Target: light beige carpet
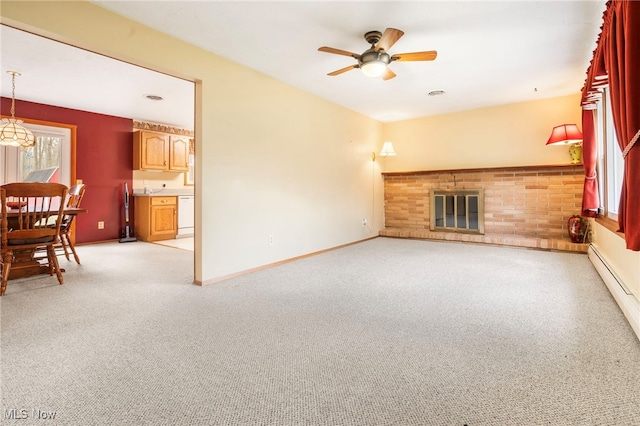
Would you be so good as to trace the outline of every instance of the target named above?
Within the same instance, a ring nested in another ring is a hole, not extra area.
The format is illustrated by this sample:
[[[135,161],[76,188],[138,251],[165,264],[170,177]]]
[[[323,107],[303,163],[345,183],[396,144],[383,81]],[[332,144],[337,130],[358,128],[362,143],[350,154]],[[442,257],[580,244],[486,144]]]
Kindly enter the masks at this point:
[[[390,425],[494,426],[519,425],[631,426],[640,420],[640,343],[585,255],[452,243],[380,238],[204,287],[193,286],[193,252],[144,243],[111,243],[79,247],[82,265],[64,261],[66,283],[59,287],[54,277],[12,281],[1,299],[2,423],[9,425]],[[42,421],[34,417],[41,412],[55,413],[55,420]],[[29,417],[19,421],[6,416],[23,411]]]
[[[186,238],[181,238],[169,240],[165,240],[154,242],[156,244],[186,250],[194,251],[194,237],[184,237]]]

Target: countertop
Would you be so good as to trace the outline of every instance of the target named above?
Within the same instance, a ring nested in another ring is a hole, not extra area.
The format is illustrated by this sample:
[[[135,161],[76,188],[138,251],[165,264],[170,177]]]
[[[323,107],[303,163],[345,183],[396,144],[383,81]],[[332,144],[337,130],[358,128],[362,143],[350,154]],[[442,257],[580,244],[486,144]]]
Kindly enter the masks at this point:
[[[193,197],[194,193],[193,189],[166,188],[164,189],[159,189],[155,190],[151,193],[147,194],[144,193],[144,189],[134,189],[132,195],[138,197],[161,196],[178,196],[189,195]]]

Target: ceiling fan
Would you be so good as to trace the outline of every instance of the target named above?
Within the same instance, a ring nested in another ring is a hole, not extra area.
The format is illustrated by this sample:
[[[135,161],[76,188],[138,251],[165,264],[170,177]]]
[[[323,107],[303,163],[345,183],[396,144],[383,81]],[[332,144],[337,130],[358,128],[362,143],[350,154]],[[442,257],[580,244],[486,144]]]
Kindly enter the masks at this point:
[[[382,33],[379,31],[370,31],[364,34],[364,38],[372,46],[361,54],[354,53],[339,49],[324,46],[319,48],[318,51],[353,57],[358,63],[326,74],[330,76],[335,76],[356,68],[361,69],[366,76],[373,77],[381,77],[384,81],[395,77],[397,75],[387,66],[394,61],[431,61],[435,59],[437,55],[437,51],[429,51],[409,53],[393,54],[389,54],[388,50],[403,36],[404,32],[400,30],[392,28],[388,28]]]

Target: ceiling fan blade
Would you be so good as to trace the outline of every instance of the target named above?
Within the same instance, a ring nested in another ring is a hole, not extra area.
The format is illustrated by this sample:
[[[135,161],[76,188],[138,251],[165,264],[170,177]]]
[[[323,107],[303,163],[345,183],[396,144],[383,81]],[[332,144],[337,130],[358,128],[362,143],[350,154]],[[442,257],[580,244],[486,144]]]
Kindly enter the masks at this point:
[[[353,57],[353,58],[357,59],[361,56],[360,55],[355,53],[339,49],[323,46],[318,49],[318,51],[329,53],[337,54],[347,56]]]
[[[397,76],[396,75],[391,69],[387,67],[386,72],[382,75],[382,79],[384,80],[388,80],[393,78]]]
[[[392,28],[387,28],[378,42],[375,46],[376,51],[382,50],[386,52],[403,36],[404,32],[400,30]]]
[[[425,51],[423,52],[403,53],[399,54],[395,54],[391,57],[390,61],[431,61],[437,58],[437,51]]]
[[[359,66],[358,64],[354,64],[354,65],[349,66],[332,72],[327,74],[329,76],[335,76],[343,73],[348,71],[352,69],[359,68]]]

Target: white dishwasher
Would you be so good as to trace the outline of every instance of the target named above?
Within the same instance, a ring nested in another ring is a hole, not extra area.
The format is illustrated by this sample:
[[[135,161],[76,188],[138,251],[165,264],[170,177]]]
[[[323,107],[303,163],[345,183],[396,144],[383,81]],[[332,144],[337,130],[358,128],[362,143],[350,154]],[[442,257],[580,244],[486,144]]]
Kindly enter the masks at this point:
[[[178,228],[177,237],[188,237],[194,235],[194,195],[180,195],[178,198]]]

